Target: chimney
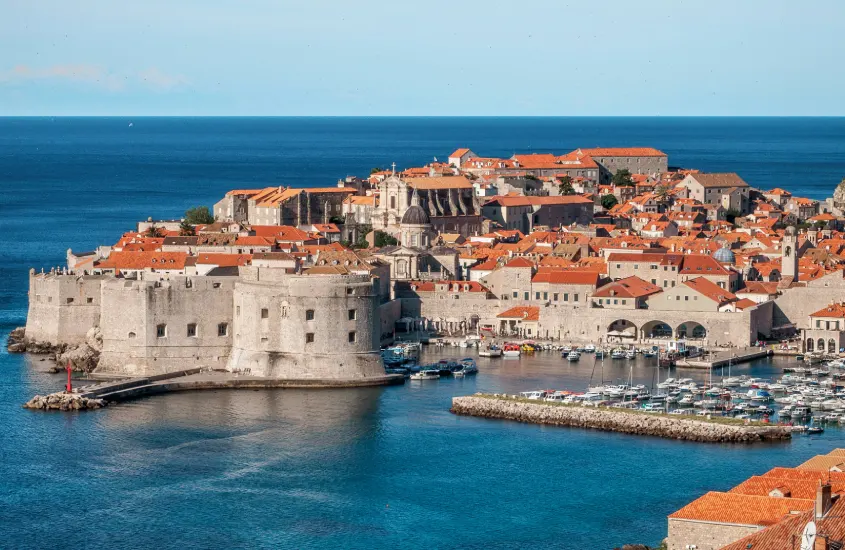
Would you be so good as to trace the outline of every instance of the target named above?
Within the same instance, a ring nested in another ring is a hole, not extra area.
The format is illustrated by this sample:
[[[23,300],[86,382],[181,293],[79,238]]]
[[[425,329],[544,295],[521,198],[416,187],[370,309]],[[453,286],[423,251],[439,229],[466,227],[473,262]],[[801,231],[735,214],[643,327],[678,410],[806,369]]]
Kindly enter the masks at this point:
[[[815,538],[813,548],[812,550],[829,550],[830,547],[828,543],[828,537],[824,535],[817,535]]]
[[[831,508],[832,502],[831,485],[826,482],[817,488],[815,503],[815,519],[818,520],[823,518]]]

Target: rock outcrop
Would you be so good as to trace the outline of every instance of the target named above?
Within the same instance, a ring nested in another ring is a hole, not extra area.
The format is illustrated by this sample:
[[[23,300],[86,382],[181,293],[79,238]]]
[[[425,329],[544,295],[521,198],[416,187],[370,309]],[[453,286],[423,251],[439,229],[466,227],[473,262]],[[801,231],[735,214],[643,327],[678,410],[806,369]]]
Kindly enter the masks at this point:
[[[97,365],[102,348],[102,333],[99,327],[90,328],[86,335],[85,342],[78,344],[56,344],[44,341],[38,341],[26,338],[25,329],[21,327],[14,330],[10,333],[7,344],[8,351],[14,353],[28,352],[34,354],[42,354],[51,355],[53,360],[57,363],[53,370],[58,371],[63,369],[69,361],[73,371],[82,372],[92,372]]]
[[[57,410],[61,411],[90,410],[98,409],[106,406],[105,400],[84,397],[78,394],[63,392],[58,392],[43,396],[37,395],[23,405],[24,408],[36,410]]]
[[[701,442],[736,443],[747,443],[791,439],[791,432],[788,427],[756,424],[746,425],[633,411],[594,408],[538,402],[530,403],[504,396],[477,395],[473,396],[454,397],[451,412],[461,415],[506,419],[524,422],[586,428]]]

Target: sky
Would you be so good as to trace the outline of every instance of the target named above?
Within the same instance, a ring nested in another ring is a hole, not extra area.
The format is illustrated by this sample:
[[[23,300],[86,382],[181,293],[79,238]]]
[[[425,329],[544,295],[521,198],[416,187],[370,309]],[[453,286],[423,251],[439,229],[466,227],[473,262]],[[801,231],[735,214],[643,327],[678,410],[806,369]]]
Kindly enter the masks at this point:
[[[0,116],[115,115],[330,116],[844,116],[845,78],[844,0],[746,0],[522,0],[514,3],[491,0],[294,1],[280,0],[0,0]]]

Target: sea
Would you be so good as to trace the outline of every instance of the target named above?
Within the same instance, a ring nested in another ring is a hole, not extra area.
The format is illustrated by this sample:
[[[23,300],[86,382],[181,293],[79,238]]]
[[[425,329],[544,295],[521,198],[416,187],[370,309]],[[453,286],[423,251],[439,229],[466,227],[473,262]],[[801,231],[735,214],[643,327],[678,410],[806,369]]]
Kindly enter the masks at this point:
[[[816,436],[797,436],[791,443],[749,446],[703,444],[454,416],[449,411],[451,397],[481,391],[510,393],[541,388],[583,389],[590,381],[627,380],[651,384],[659,373],[648,362],[596,362],[588,356],[572,365],[550,351],[513,360],[479,358],[480,373],[474,377],[369,389],[226,391],[166,395],[130,402],[89,413],[53,414],[25,411],[19,406],[34,394],[60,390],[64,375],[48,373],[49,363],[39,356],[9,355],[2,346],[0,360],[0,548],[70,547],[161,548],[427,549],[612,548],[627,543],[657,544],[667,533],[666,516],[707,491],[723,491],[774,466],[791,466],[845,443],[845,429],[831,428]],[[0,118],[0,341],[27,318],[27,270],[64,265],[67,250],[83,251],[114,242],[140,220],[177,218],[189,207],[214,204],[228,189],[270,186],[329,186],[348,175],[367,175],[372,168],[420,166],[464,146],[485,157],[535,152],[565,153],[579,147],[654,146],[668,153],[670,166],[739,173],[752,187],[782,187],[795,194],[824,200],[845,175],[845,118],[60,118]],[[787,361],[778,357],[734,367],[733,373],[775,378]],[[466,349],[426,348],[425,360],[467,355]],[[704,378],[702,373],[681,371],[672,375]]]

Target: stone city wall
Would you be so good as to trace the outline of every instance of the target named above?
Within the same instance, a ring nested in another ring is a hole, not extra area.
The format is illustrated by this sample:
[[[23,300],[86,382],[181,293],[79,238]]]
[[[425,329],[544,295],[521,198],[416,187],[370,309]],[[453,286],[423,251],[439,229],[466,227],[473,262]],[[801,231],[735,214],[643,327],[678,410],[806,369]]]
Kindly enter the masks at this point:
[[[30,270],[29,285],[29,304],[25,336],[28,342],[44,342],[56,346],[63,344],[78,344],[84,342],[89,329],[98,325],[100,321],[100,283],[105,277],[92,275],[82,276],[45,273],[36,274],[34,270]]]
[[[279,270],[248,268],[242,272],[243,280],[236,284],[234,295],[234,320],[235,330],[233,348],[227,369],[234,371],[247,371],[254,376],[296,379],[326,378],[343,379],[359,379],[384,375],[379,353],[380,333],[378,281],[366,275],[288,275]]]
[[[747,525],[733,525],[710,522],[685,520],[669,518],[668,525],[667,550],[685,550],[692,547],[698,550],[717,550],[742,538],[759,531],[762,527]]]
[[[96,371],[132,375],[150,375],[201,366],[223,368],[227,362],[232,342],[232,309],[234,280],[229,277],[174,277],[164,281],[157,281],[114,279],[102,281],[102,324],[103,348]]]

